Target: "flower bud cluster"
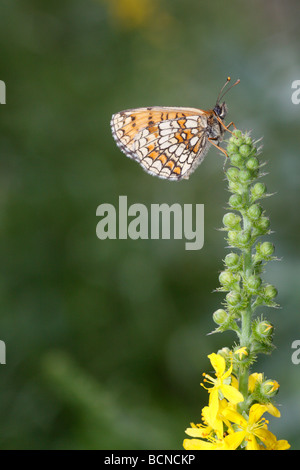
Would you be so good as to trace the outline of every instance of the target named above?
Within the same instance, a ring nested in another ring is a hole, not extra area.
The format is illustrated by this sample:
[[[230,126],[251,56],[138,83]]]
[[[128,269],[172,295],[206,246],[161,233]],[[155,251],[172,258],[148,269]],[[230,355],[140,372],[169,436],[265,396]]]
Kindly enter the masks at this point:
[[[251,137],[236,129],[230,139],[227,148],[230,165],[226,172],[228,187],[231,193],[228,204],[229,210],[223,217],[223,230],[228,232],[226,239],[231,250],[224,259],[224,269],[219,276],[220,287],[216,290],[227,293],[222,308],[213,313],[213,320],[218,326],[215,332],[222,332],[230,329],[236,331],[239,337],[243,336],[244,342],[243,346],[247,348],[248,354],[242,357],[237,356],[236,360],[244,362],[249,365],[254,361],[257,353],[269,353],[272,349],[273,327],[267,321],[260,319],[254,320],[246,342],[241,330],[242,318],[246,313],[252,317],[256,308],[261,306],[276,307],[275,297],[277,296],[277,289],[272,285],[264,281],[261,276],[267,262],[274,259],[274,245],[268,241],[261,241],[260,237],[270,234],[270,222],[261,204],[261,200],[268,196],[265,184],[257,180],[261,175],[261,164],[258,157],[258,152]]]

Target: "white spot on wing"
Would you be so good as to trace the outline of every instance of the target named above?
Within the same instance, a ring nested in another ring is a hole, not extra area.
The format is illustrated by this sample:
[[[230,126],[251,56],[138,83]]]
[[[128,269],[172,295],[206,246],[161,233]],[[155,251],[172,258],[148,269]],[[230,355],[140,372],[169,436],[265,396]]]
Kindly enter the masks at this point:
[[[169,150],[171,153],[175,152],[177,148],[177,144],[173,144],[175,145],[171,145],[169,149]]]
[[[196,137],[194,137],[190,140],[190,144],[191,146],[195,146],[197,143],[199,139],[197,138],[199,137],[194,136]]]
[[[198,127],[198,123],[197,120],[191,119],[187,119],[185,125],[186,128],[191,128]]]

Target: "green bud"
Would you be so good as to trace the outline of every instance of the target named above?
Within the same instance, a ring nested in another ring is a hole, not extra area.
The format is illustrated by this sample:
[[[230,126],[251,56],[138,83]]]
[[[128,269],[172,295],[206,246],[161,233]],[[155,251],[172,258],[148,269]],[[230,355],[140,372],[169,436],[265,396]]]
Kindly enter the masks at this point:
[[[253,177],[252,172],[249,170],[241,170],[239,174],[239,178],[240,182],[244,183],[248,183],[248,182],[252,181]]]
[[[239,173],[240,173],[238,169],[233,167],[228,168],[228,169],[226,173],[227,177],[230,181],[237,181],[239,177]]]
[[[238,147],[240,147],[243,143],[244,145],[244,138],[241,136],[236,136],[235,138],[234,136],[232,142]]]
[[[232,142],[229,142],[228,147],[227,145],[227,150],[228,154],[233,154],[238,152],[239,150],[236,144]]]
[[[242,194],[243,190],[243,188],[241,188],[241,186],[239,182],[229,181],[228,184],[229,190],[234,193]]]
[[[223,225],[231,229],[236,229],[236,230],[240,229],[240,227],[241,217],[233,213],[226,213],[223,218]]]
[[[231,306],[235,307],[241,303],[242,298],[239,292],[235,291],[230,291],[226,296],[227,303]]]
[[[240,262],[240,257],[235,253],[228,253],[230,254],[226,255],[225,260],[224,259],[225,265],[229,268],[236,268],[239,266]]]
[[[261,217],[261,218],[254,222],[253,221],[253,226],[252,233],[253,237],[256,237],[267,234],[269,230],[270,223],[269,219],[265,217]]]
[[[254,204],[250,206],[248,210],[248,215],[250,219],[255,220],[259,219],[263,211],[260,205],[258,204]]]
[[[258,230],[261,230],[263,232],[267,231],[269,229],[270,225],[270,220],[266,217],[261,217],[260,219],[256,221],[255,226]]]
[[[226,287],[230,287],[236,280],[235,276],[231,273],[233,272],[227,270],[220,273],[219,277],[219,281],[222,286]]]
[[[263,259],[266,259],[270,257],[274,254],[275,248],[273,244],[269,242],[264,242],[259,246],[259,250],[260,254]]]
[[[234,135],[228,140],[232,141],[230,140],[233,139],[236,137],[243,137],[243,133],[240,130],[236,129],[235,129],[232,134]]]
[[[271,340],[273,335],[274,329],[273,325],[267,321],[265,320],[261,320],[263,321],[256,322],[253,327],[255,332],[258,336],[263,342]]]
[[[259,167],[259,160],[255,157],[251,157],[246,163],[246,167],[250,170],[257,170]]]
[[[265,397],[269,399],[275,396],[278,392],[280,386],[279,385],[277,381],[273,380],[265,380],[261,385],[261,392]]]
[[[276,288],[272,285],[268,284],[263,288],[263,292],[262,293],[263,297],[268,300],[271,300],[277,296],[278,292]]]
[[[230,230],[229,232],[228,230],[228,235],[227,239],[230,246],[236,246],[238,241],[238,236],[240,232],[235,230]]]
[[[247,247],[251,241],[251,235],[249,231],[242,231],[244,232],[239,232],[238,235],[237,240],[237,244],[241,247]]]
[[[213,314],[213,319],[216,324],[221,325],[225,323],[228,319],[229,316],[228,315],[226,311],[222,309],[217,309]]]
[[[243,164],[243,159],[239,153],[235,153],[231,155],[230,156],[230,160],[233,166],[241,167]]]
[[[243,199],[241,195],[239,194],[234,194],[230,196],[229,200],[229,204],[232,208],[237,209],[238,209],[242,208],[243,204]]]
[[[242,145],[241,145],[239,149],[239,153],[245,158],[249,156],[252,150],[252,147],[250,145],[244,144]]]
[[[260,198],[264,196],[265,195],[267,190],[265,184],[263,183],[257,183],[250,189],[252,197],[255,200]]]
[[[262,281],[260,277],[259,276],[251,275],[246,280],[245,284],[248,291],[253,295],[258,294],[258,291],[262,283]]]
[[[275,248],[273,244],[269,242],[264,242],[262,243],[257,243],[256,248],[256,252],[254,256],[254,259],[256,263],[260,262],[263,260],[267,261],[268,260],[272,259],[272,255],[274,254]]]

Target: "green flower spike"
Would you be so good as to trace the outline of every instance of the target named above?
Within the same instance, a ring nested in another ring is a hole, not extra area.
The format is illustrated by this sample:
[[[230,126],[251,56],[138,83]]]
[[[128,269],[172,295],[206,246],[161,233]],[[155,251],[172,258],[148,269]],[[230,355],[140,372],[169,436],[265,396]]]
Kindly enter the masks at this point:
[[[280,385],[274,380],[267,380],[262,373],[249,373],[259,354],[270,354],[274,348],[273,343],[274,326],[262,315],[257,316],[257,309],[263,307],[278,307],[275,301],[278,289],[261,278],[267,263],[272,260],[276,260],[274,253],[275,249],[272,243],[260,239],[270,234],[270,221],[261,204],[262,200],[268,196],[265,184],[257,179],[263,176],[261,169],[263,165],[260,161],[255,143],[249,135],[236,129],[229,140],[227,149],[230,165],[225,174],[228,182],[228,188],[231,194],[228,203],[228,211],[223,218],[223,231],[227,232],[226,240],[230,251],[224,259],[224,269],[219,275],[220,287],[216,290],[226,294],[222,306],[213,313],[213,319],[218,327],[211,333],[219,333],[232,330],[237,334],[238,342],[230,349],[226,347],[208,356],[215,371],[216,379],[204,373],[206,383],[210,381],[211,387],[207,387],[202,384],[209,394],[208,406],[203,407],[201,424],[192,424],[185,432],[192,439],[185,439],[183,445],[186,450],[284,450],[291,447],[286,440],[278,440],[268,429],[269,421],[261,416],[266,413],[280,418],[280,412],[271,401],[278,391]]]

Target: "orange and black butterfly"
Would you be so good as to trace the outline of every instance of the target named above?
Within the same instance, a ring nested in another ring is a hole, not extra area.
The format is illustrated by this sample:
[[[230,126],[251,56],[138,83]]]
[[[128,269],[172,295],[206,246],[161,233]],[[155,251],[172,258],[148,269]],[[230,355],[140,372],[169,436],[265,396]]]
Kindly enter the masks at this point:
[[[162,107],[158,106],[125,110],[113,115],[111,120],[112,134],[118,146],[127,156],[139,162],[143,169],[152,175],[171,180],[188,179],[191,174],[203,160],[211,144],[227,154],[219,145],[223,138],[225,132],[233,123],[227,125],[223,122],[227,112],[226,102],[219,103],[227,91],[241,81],[237,81],[221,95],[225,87],[230,81],[229,76],[218,96],[215,107],[207,111],[195,108],[173,107]]]

